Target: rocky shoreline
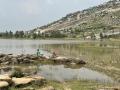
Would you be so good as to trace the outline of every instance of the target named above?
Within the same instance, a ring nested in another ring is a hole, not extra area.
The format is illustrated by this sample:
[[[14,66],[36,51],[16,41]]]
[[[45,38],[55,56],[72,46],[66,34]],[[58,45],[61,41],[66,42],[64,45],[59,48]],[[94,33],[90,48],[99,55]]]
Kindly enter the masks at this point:
[[[10,87],[18,88],[22,88],[22,90],[36,90],[33,88],[25,88],[26,86],[35,85],[39,86],[40,87],[45,85],[46,83],[46,79],[43,77],[39,76],[35,76],[21,77],[20,78],[16,77],[12,77],[11,75],[6,74],[4,75],[0,75],[0,90],[9,90]],[[47,90],[54,90],[54,88],[46,88],[48,89],[44,89]],[[41,90],[45,90],[43,89],[38,89]]]
[[[21,55],[4,54],[0,54],[0,70],[10,71],[8,70],[13,68],[9,66],[21,65],[24,64],[26,65],[33,64],[37,65],[36,64],[44,62],[52,62],[54,64],[63,64],[72,65],[70,64],[78,65],[82,65],[86,64],[86,62],[82,60],[77,59],[69,58],[58,56],[54,58],[47,57],[34,55],[27,54],[25,55],[21,54]],[[0,75],[0,90],[9,90],[10,87],[23,87],[23,89],[21,90],[36,90],[33,88],[24,88],[24,86],[25,86],[34,85],[32,84],[39,86],[44,86],[45,82],[46,84],[46,79],[44,77],[38,76],[33,75],[33,76],[29,74],[30,75],[25,75],[23,71],[15,71],[9,74],[6,74]],[[48,86],[46,87],[45,87],[41,89],[38,90],[55,90],[52,86]]]
[[[78,64],[76,65],[82,64],[83,65],[87,63],[84,61],[85,60],[71,58],[63,57],[59,56],[54,58],[49,58],[51,57],[47,58],[49,57],[39,56],[34,55],[30,54],[32,55],[28,54],[24,55],[24,54],[19,55],[5,54],[0,54],[0,65],[8,65],[23,64],[27,64],[39,62],[45,61],[48,62],[52,62],[56,64]]]

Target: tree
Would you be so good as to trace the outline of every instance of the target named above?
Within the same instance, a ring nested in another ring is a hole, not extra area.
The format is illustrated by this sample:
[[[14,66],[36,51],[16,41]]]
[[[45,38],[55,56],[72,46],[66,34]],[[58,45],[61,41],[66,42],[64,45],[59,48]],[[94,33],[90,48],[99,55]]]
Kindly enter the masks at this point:
[[[104,37],[102,31],[100,34],[100,39],[102,40]]]
[[[9,31],[9,38],[12,38],[13,36],[13,32],[11,31]]]
[[[16,31],[14,36],[16,37],[14,38],[24,38],[24,31]]]
[[[94,40],[96,39],[95,33],[93,31],[91,34],[91,39]]]

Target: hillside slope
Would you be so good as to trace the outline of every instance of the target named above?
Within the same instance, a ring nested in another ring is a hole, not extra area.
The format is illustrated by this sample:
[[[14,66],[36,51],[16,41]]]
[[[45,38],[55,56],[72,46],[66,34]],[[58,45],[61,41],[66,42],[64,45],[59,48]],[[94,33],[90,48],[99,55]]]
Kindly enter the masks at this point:
[[[99,34],[101,32],[108,33],[113,32],[117,32],[115,33],[119,32],[120,28],[120,0],[112,0],[108,2],[101,5],[97,6],[81,11],[80,11],[66,15],[66,16],[59,20],[51,23],[47,25],[36,28],[33,30],[31,30],[35,33],[48,33],[61,31],[59,32],[65,34],[69,37],[73,37],[75,36],[79,37],[86,36],[90,36],[88,35],[92,33]]]

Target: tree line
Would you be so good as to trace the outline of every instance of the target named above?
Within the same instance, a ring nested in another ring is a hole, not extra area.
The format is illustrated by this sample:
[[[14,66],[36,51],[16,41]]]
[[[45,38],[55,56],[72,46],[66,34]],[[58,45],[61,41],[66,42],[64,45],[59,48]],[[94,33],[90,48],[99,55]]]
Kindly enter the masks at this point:
[[[18,31],[14,32],[10,31],[6,31],[4,32],[0,32],[0,38],[23,38],[25,35],[24,31]]]
[[[57,32],[55,31],[56,32],[46,33],[40,33],[28,32],[30,33],[23,31],[18,31],[14,32],[10,31],[6,31],[4,32],[0,32],[0,38],[7,38],[5,39],[10,38],[21,38],[25,39],[23,38],[30,39],[37,39],[50,38],[63,38],[67,36],[63,34],[61,34],[58,30]]]

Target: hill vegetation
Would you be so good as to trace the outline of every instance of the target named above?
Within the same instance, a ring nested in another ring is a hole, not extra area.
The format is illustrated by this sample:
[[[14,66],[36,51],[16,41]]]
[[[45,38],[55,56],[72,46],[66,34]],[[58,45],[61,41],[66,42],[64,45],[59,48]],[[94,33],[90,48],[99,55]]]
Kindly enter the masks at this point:
[[[120,35],[120,4],[120,0],[112,0],[110,1],[98,6],[92,7],[88,9],[82,11],[74,12],[76,13],[71,13],[62,18],[61,19],[46,25],[39,27],[35,28],[34,30],[30,31],[31,33],[42,34],[46,35],[48,38],[48,36],[51,37],[55,34],[58,33],[62,34],[62,36],[72,38],[90,38],[94,39],[94,37],[99,38],[101,32],[102,34],[103,32],[104,36],[111,36],[109,37],[116,35]],[[58,36],[57,34],[56,37]]]

